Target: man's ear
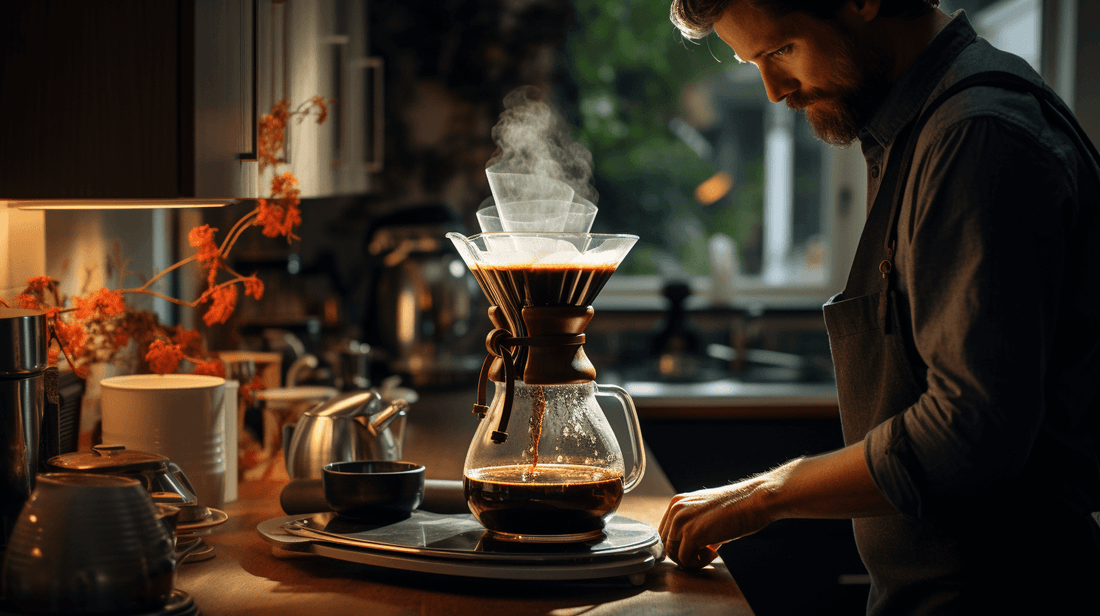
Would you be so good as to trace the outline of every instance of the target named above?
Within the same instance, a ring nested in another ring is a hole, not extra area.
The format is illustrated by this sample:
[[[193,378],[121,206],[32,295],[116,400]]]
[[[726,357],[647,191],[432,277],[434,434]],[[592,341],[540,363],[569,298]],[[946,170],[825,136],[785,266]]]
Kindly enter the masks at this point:
[[[849,13],[846,17],[867,23],[873,20],[878,16],[881,5],[881,0],[850,0],[842,7],[841,11]]]

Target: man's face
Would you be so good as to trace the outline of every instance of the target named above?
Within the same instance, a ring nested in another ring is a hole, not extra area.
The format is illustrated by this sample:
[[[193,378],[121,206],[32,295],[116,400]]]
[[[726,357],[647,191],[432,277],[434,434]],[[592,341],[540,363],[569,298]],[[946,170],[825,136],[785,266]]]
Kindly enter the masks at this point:
[[[733,49],[739,60],[757,65],[762,75],[769,99],[774,102],[785,100],[789,107],[805,111],[808,120],[819,138],[834,145],[849,146],[882,101],[890,87],[891,58],[843,28],[838,22],[826,22],[801,13],[776,18],[743,0],[733,3],[715,26],[718,36]]]

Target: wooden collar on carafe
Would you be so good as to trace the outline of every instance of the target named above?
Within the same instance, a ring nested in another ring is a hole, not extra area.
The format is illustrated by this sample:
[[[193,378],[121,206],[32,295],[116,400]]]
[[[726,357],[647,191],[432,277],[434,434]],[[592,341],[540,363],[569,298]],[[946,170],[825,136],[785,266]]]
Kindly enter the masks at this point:
[[[521,313],[527,336],[517,336],[509,329],[501,311],[495,306],[489,308],[489,317],[496,328],[486,338],[487,357],[483,363],[478,385],[478,397],[473,409],[474,413],[483,416],[487,413],[486,398],[487,380],[505,384],[505,395],[498,429],[491,434],[493,442],[502,443],[508,438],[506,431],[514,394],[514,381],[518,379],[529,385],[577,384],[595,381],[596,371],[581,346],[585,341],[584,330],[595,314],[592,306],[523,307]]]

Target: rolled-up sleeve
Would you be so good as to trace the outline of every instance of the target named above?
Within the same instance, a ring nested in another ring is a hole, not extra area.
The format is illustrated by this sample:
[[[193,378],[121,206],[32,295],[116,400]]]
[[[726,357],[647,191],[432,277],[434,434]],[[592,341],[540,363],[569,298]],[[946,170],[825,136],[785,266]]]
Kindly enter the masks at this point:
[[[900,290],[899,311],[913,325],[910,343],[916,352],[917,376],[927,387],[915,405],[873,429],[865,438],[866,458],[877,486],[902,513],[920,518],[931,514],[958,495],[996,487],[1021,473],[1044,417],[1044,376],[1058,311],[1057,304],[1063,271],[1066,212],[1072,209],[1072,183],[1065,164],[1034,136],[1001,119],[979,118],[962,121],[936,135],[916,158],[911,184],[912,206],[901,209],[896,263]]]

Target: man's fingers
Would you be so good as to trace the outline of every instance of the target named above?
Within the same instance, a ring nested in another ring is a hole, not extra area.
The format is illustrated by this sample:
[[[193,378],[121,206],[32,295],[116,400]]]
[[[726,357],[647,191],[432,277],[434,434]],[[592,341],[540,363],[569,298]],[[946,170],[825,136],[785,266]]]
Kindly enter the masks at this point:
[[[680,502],[682,499],[682,495],[676,495],[670,502],[664,514],[661,522],[659,526],[659,534],[663,542],[669,537],[673,530],[675,520],[678,514],[681,510]]]
[[[711,545],[700,548],[693,547],[691,542],[682,542],[678,540],[671,540],[666,546],[666,555],[680,567],[688,570],[699,569],[713,562],[718,556],[717,551]]]
[[[665,511],[659,527],[659,532],[662,538],[665,538],[670,526],[671,520],[674,515],[674,510],[684,495],[676,494],[671,500]]]

